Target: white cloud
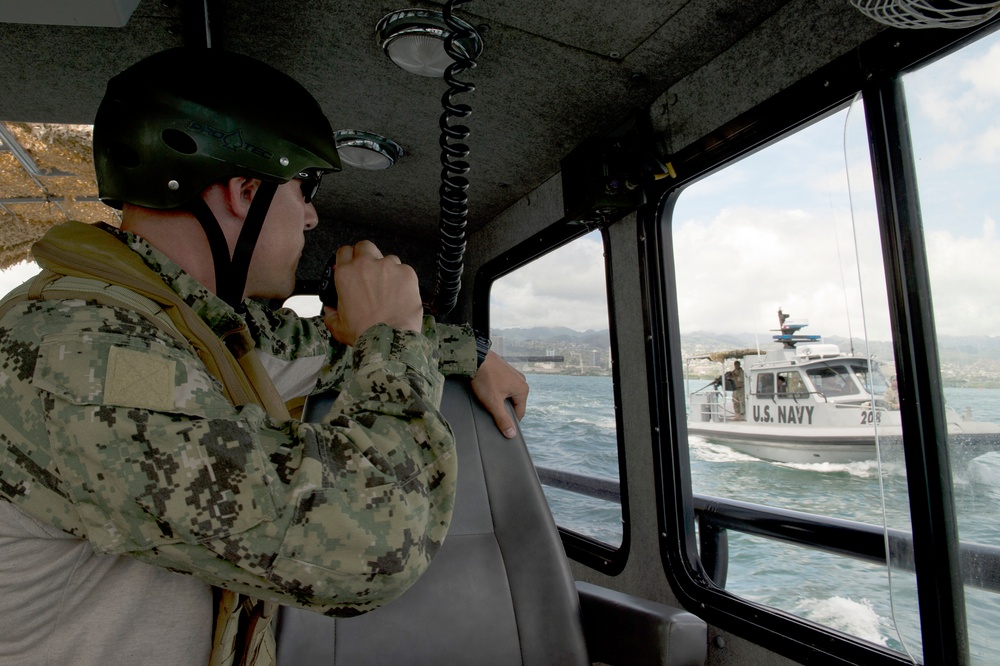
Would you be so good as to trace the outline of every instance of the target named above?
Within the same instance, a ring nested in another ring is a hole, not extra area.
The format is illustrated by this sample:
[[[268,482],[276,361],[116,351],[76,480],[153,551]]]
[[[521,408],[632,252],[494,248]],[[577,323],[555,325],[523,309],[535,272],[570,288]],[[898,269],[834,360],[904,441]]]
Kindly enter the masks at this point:
[[[889,331],[881,253],[875,221],[873,189],[862,107],[856,107],[819,122],[741,162],[736,168],[755,174],[753,187],[714,192],[710,199],[695,190],[711,180],[697,184],[681,194],[675,210],[673,237],[678,283],[679,317],[682,332],[754,333],[765,342],[778,324],[777,309],[811,323],[807,332],[824,335],[862,335],[866,325],[871,339],[888,339]],[[850,167],[850,183],[845,165],[845,125]],[[864,284],[865,309],[862,308],[861,280]]]
[[[939,230],[928,233],[926,241],[936,326],[939,335],[996,335],[1000,328],[1000,310],[995,301],[1000,291],[1000,271],[996,267],[1000,252],[1000,239],[995,238],[996,220],[987,217],[982,224],[982,234],[977,238],[956,236],[948,230]],[[987,302],[992,303],[992,307],[986,307]]]
[[[1000,163],[1000,123],[986,129],[982,134],[975,147],[975,151],[981,163],[996,164]]]
[[[990,95],[1000,98],[1000,77],[996,76],[1000,68],[1000,44],[993,44],[984,55],[969,60],[959,69],[959,78],[968,83],[982,95]]]
[[[603,248],[600,234],[592,233],[565,246],[498,280],[491,289],[491,326],[497,328],[537,326],[564,326],[579,330],[608,328],[608,317]]]
[[[952,168],[967,164],[996,165],[1000,160],[1000,123],[997,118],[996,106],[1000,96],[1000,78],[996,73],[1000,68],[1000,45],[995,38],[988,39],[903,78],[910,103],[910,116],[916,126],[925,126],[928,130],[922,136],[914,131],[918,159],[930,160],[936,168]]]
[[[881,248],[873,220],[827,217],[822,211],[784,210],[735,206],[723,209],[708,221],[689,219],[677,223],[673,232],[681,332],[712,331],[723,333],[747,332],[767,336],[776,325],[778,306],[794,317],[811,321],[807,332],[824,335],[861,336],[866,327],[871,340],[889,340],[890,332]],[[1000,289],[1000,271],[995,269],[1000,253],[994,217],[981,218],[978,235],[972,236],[946,226],[928,227],[925,237],[937,331],[941,335],[995,335],[1000,329],[1000,307],[992,306]],[[850,225],[857,224],[857,248]]]
[[[829,335],[861,334],[860,299],[857,284],[857,269],[848,217],[830,215],[829,211],[782,210],[777,208],[759,209],[737,206],[723,209],[707,223],[689,219],[674,228],[674,252],[678,281],[679,317],[682,332],[711,331],[722,333],[754,333],[766,340],[770,330],[776,328],[778,308],[798,319],[810,320],[810,333]],[[880,308],[870,304],[870,318],[881,319]],[[850,298],[845,302],[845,284]]]

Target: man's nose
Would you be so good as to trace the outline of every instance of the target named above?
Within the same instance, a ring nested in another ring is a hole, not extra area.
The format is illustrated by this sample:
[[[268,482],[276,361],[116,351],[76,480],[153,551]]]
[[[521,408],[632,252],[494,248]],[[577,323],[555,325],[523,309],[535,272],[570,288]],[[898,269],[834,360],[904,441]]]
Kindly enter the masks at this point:
[[[310,202],[306,207],[305,217],[304,221],[306,231],[310,230],[318,226],[319,221],[318,214],[314,205]]]

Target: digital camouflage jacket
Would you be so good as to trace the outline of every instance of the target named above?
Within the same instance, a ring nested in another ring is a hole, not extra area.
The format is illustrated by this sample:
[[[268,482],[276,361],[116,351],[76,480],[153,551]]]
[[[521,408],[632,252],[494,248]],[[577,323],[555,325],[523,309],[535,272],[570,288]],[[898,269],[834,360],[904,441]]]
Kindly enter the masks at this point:
[[[438,410],[444,372],[471,375],[476,369],[474,340],[468,330],[427,323],[424,335],[375,326],[359,338],[353,350],[332,342],[320,319],[300,319],[289,311],[272,312],[259,303],[248,303],[244,314],[237,313],[140,238],[106,228],[121,239],[219,336],[245,322],[258,346],[257,352],[285,400],[326,388],[340,391],[336,405],[323,424],[273,418],[256,404],[234,406],[193,349],[152,318],[137,311],[80,298],[28,300],[13,306],[0,321],[0,495],[37,519],[90,541],[98,553],[124,554],[249,596],[336,615],[351,615],[377,607],[407,589],[425,569],[447,532],[454,497],[455,463],[453,435]],[[88,247],[73,245],[84,256]]]

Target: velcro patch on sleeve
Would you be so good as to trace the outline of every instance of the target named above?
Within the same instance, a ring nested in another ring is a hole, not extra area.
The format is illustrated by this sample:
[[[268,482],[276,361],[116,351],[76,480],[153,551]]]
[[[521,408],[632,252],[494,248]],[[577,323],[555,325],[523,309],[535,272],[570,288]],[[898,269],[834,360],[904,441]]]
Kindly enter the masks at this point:
[[[160,355],[135,350],[122,347],[111,347],[109,351],[107,370],[104,389],[104,403],[112,405],[126,405],[158,411],[168,411],[174,408],[174,393],[175,361]]]

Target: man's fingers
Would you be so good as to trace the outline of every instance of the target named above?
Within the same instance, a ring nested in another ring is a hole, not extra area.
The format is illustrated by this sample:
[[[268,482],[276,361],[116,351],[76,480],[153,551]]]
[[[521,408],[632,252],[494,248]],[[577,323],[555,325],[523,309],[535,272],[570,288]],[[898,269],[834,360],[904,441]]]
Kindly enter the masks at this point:
[[[514,439],[517,435],[517,429],[515,425],[510,420],[504,421],[506,422],[497,423],[498,428],[500,429],[505,438],[510,439]]]
[[[351,345],[365,330],[379,323],[401,330],[419,331],[422,323],[422,307],[417,276],[414,270],[393,254],[385,258],[375,244],[369,241],[361,241],[352,246],[338,248],[333,276],[338,297],[336,318],[331,320],[328,327],[338,341]]]
[[[516,437],[517,433],[517,429],[514,420],[510,417],[504,401],[502,401],[498,404],[495,403],[487,408],[494,417],[495,424],[504,436],[509,439]]]
[[[518,420],[523,419],[526,409],[528,393],[526,392],[515,394],[510,396],[510,400],[512,404]]]
[[[342,264],[350,261],[358,257],[365,256],[371,257],[377,259],[382,259],[383,255],[375,244],[368,240],[364,240],[352,245],[347,245],[339,247],[336,254],[336,263]],[[395,263],[401,263],[398,258],[393,257]]]
[[[375,244],[367,240],[363,240],[354,245],[354,256],[367,255],[379,259],[384,258],[381,252]]]
[[[517,424],[507,407],[507,398],[511,403],[518,421],[524,417],[529,389],[523,374],[516,370],[491,350],[487,354],[472,381],[472,388],[482,404],[492,416],[495,423],[505,437],[514,438],[517,434]]]
[[[343,264],[353,259],[354,253],[354,246],[346,245],[337,249],[335,263],[338,264]]]
[[[323,311],[324,323],[334,339],[343,344],[352,345],[354,340],[349,337],[351,336],[344,331],[344,325],[337,310],[328,306],[324,306]]]

